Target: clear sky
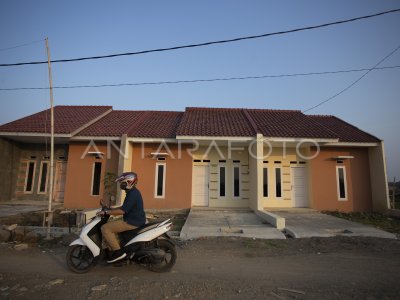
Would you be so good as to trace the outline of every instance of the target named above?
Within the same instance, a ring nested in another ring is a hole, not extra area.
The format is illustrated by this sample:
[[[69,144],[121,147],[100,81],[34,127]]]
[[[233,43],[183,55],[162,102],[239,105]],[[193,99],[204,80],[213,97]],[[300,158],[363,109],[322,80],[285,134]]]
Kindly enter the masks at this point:
[[[353,0],[311,1],[16,1],[0,1],[0,50],[49,37],[52,60],[154,49],[267,33],[314,25],[371,14],[400,7],[400,1]],[[400,13],[393,14],[331,27],[240,42],[166,52],[90,61],[53,64],[53,85],[58,86],[153,82],[331,71],[372,67],[400,44]],[[115,109],[136,110],[184,110],[186,106],[292,109],[304,110],[332,96],[360,77],[364,73],[341,73],[341,74],[215,82],[76,89],[56,89],[54,93],[55,105],[112,105]],[[309,112],[311,114],[330,114],[335,115],[376,136],[385,140],[389,180],[395,176],[400,180],[400,68],[371,72],[356,85],[331,101]],[[0,124],[49,108],[49,96],[46,90],[0,91]],[[15,67],[0,67],[0,88],[25,87],[48,87],[47,65]],[[0,51],[0,63],[46,60],[44,41],[27,46]],[[386,66],[400,65],[400,49],[381,65]]]

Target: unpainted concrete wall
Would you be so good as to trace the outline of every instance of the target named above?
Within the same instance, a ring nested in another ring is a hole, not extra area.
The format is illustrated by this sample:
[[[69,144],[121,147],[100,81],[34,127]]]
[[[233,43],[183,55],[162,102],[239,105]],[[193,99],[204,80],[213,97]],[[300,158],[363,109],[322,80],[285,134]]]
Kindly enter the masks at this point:
[[[369,148],[369,161],[371,168],[370,178],[371,182],[372,198],[373,211],[383,212],[387,210],[390,206],[389,201],[388,184],[387,180],[386,165],[384,150],[384,145],[382,141],[378,146]]]
[[[16,162],[13,169],[15,173],[16,180],[13,185],[15,188],[12,197],[13,199],[22,200],[48,200],[48,190],[46,194],[38,194],[38,190],[40,171],[40,166],[42,161],[49,161],[50,151],[50,145],[40,144],[19,143],[18,146],[19,149],[17,157],[15,158]],[[31,193],[24,192],[26,176],[27,164],[30,160],[36,163],[33,182],[33,189]],[[55,161],[60,160],[65,161],[68,157],[67,145],[57,145],[56,143],[54,151]]]
[[[0,152],[1,156],[0,163],[0,201],[7,201],[12,200],[15,196],[15,191],[17,179],[17,173],[19,165],[20,149],[17,143],[6,139],[0,138]]]

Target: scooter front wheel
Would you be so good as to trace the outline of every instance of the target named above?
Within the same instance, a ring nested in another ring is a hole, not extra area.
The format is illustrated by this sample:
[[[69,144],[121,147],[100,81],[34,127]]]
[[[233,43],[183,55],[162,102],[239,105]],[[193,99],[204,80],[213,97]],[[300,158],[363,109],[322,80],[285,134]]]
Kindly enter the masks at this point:
[[[94,258],[92,253],[86,246],[80,245],[74,245],[69,247],[66,257],[67,265],[70,270],[76,273],[84,273],[89,271],[94,265]]]

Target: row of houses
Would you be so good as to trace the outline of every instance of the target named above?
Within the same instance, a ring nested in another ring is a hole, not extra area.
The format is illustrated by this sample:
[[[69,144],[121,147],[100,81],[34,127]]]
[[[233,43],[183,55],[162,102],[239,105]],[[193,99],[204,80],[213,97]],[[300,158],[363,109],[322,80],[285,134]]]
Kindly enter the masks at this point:
[[[186,108],[184,112],[161,111],[129,111],[115,110],[110,106],[56,106],[54,110],[55,118],[55,163],[54,202],[63,202],[65,208],[81,209],[98,207],[100,199],[108,198],[120,205],[122,197],[112,182],[113,175],[133,170],[139,174],[139,188],[142,192],[146,209],[165,209],[188,208],[195,206],[212,207],[248,207],[256,211],[271,208],[309,207],[320,210],[359,211],[381,211],[388,208],[388,194],[383,141],[334,116],[307,115],[295,110],[240,109],[220,108]],[[49,153],[50,111],[46,110],[0,126],[0,146],[2,157],[0,164],[0,200],[47,200],[49,191]]]

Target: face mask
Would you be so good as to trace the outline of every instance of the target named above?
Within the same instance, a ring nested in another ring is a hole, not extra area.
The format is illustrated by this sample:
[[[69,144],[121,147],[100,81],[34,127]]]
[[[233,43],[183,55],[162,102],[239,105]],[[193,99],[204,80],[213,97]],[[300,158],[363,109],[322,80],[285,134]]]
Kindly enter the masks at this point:
[[[127,190],[127,183],[126,182],[122,182],[120,185],[120,188],[123,190]]]

